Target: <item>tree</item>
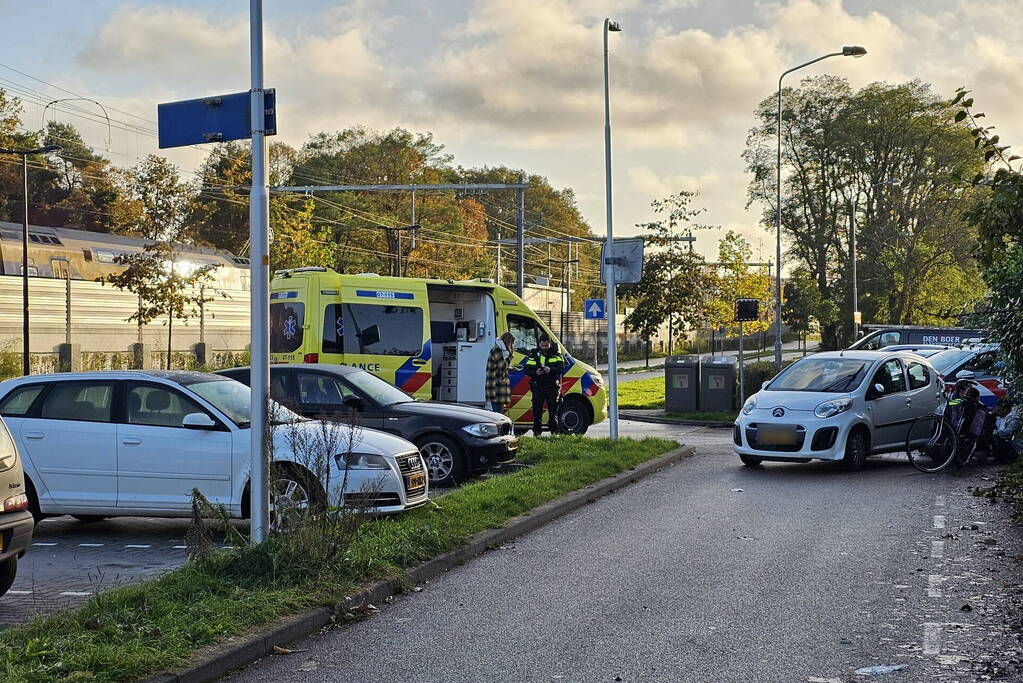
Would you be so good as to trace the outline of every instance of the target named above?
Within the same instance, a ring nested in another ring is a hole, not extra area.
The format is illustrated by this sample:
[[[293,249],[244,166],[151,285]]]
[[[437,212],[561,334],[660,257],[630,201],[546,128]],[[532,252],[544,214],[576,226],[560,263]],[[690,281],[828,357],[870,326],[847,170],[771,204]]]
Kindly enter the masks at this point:
[[[718,262],[710,272],[713,282],[713,298],[707,303],[709,323],[713,328],[725,328],[728,334],[738,334],[738,323],[734,321],[734,301],[739,298],[753,298],[765,302],[769,300],[772,289],[772,280],[763,268],[750,266],[753,252],[748,242],[736,232],[730,230],[719,242]],[[754,334],[769,330],[774,315],[768,306],[761,307],[762,315],[760,320],[745,322],[743,328],[744,334]]]
[[[624,325],[646,338],[652,337],[667,319],[672,330],[696,329],[703,326],[709,318],[707,294],[715,291],[716,280],[706,266],[704,259],[677,238],[691,234],[692,230],[705,227],[694,222],[703,210],[690,207],[697,193],[683,190],[662,200],[655,200],[651,205],[655,213],[664,215],[659,221],[639,226],[650,231],[645,237],[646,250],[642,280],[637,284],[621,286],[621,296],[633,306],[633,311],[625,318]]]
[[[797,268],[791,275],[785,287],[785,296],[782,307],[782,320],[792,330],[803,336],[804,340],[815,324],[822,326],[836,322],[838,317],[838,308],[833,302],[822,299],[815,280],[811,277],[805,269]]]
[[[126,267],[124,271],[98,279],[104,284],[109,283],[118,288],[129,291],[137,296],[138,308],[127,320],[138,323],[138,341],[141,345],[143,327],[159,317],[166,315],[168,328],[166,369],[170,369],[172,354],[172,332],[174,319],[185,321],[197,314],[200,306],[213,299],[206,295],[203,285],[212,280],[212,273],[220,264],[199,265],[184,260],[171,242],[157,242],[147,246],[146,251],[118,256],[118,263]]]
[[[186,239],[190,236],[185,233],[185,222],[190,209],[193,196],[193,189],[181,179],[178,168],[163,157],[149,155],[132,168],[125,179],[127,184],[126,190],[132,206],[125,211],[124,218],[126,222],[119,226],[121,231],[132,233],[153,241],[170,241]]]
[[[851,287],[850,224],[854,225],[860,250],[857,262],[861,297],[858,305],[866,320],[906,323],[940,322],[933,309],[958,299],[975,299],[983,294],[967,284],[973,266],[969,259],[977,234],[963,215],[972,202],[972,191],[950,182],[952,175],[971,174],[981,163],[972,150],[969,132],[949,107],[918,81],[895,85],[873,84],[854,93],[844,79],[826,76],[804,80],[799,88],[784,90],[783,163],[786,172],[783,186],[782,228],[790,243],[788,256],[814,280],[823,300],[836,304],[839,314],[833,322],[822,324],[822,341],[826,348],[836,348],[848,340],[850,326],[838,323],[852,318]],[[758,126],[751,130],[744,157],[753,176],[749,189],[749,201],[765,205],[764,224],[774,224],[776,104],[774,96],[765,99],[757,109]]]

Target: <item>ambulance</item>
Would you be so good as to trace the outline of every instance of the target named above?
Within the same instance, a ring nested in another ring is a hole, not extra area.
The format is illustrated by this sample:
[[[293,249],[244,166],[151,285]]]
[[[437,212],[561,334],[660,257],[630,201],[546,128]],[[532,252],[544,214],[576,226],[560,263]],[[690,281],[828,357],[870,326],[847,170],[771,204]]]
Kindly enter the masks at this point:
[[[328,363],[358,367],[371,372],[416,398],[484,406],[487,358],[498,337],[507,330],[515,339],[511,373],[511,403],[507,414],[521,429],[533,425],[529,380],[522,366],[525,354],[537,347],[538,337],[546,333],[566,358],[566,371],[562,383],[561,426],[567,433],[584,434],[589,426],[606,418],[607,398],[602,377],[594,368],[572,357],[538,316],[512,291],[486,280],[455,281],[381,276],[374,274],[341,274],[322,266],[275,271],[270,294],[270,350],[272,363]]]

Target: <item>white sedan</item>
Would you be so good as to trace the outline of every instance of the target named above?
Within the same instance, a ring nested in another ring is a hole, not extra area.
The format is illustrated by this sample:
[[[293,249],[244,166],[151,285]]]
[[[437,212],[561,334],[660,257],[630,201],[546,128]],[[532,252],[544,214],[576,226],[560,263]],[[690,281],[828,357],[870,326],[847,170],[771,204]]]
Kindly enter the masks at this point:
[[[942,384],[935,371],[926,360],[910,352],[892,352],[847,350],[815,354],[799,360],[787,367],[744,403],[733,429],[734,450],[745,465],[756,466],[767,460],[805,462],[813,459],[841,461],[850,469],[860,469],[869,455],[903,450],[910,424],[918,417],[933,413],[941,400]]]
[[[249,516],[250,431],[249,426],[250,389],[237,381],[216,375],[181,371],[114,371],[29,376],[0,382],[0,411],[23,457],[29,505],[36,518],[67,513],[87,522],[111,516],[190,516],[192,489],[198,489],[213,505],[222,505],[234,517]],[[273,449],[275,464],[270,489],[271,524],[281,509],[324,503],[357,505],[377,513],[392,513],[426,503],[428,496],[425,466],[416,446],[400,437],[370,429],[348,428],[326,435],[320,424],[274,405]]]

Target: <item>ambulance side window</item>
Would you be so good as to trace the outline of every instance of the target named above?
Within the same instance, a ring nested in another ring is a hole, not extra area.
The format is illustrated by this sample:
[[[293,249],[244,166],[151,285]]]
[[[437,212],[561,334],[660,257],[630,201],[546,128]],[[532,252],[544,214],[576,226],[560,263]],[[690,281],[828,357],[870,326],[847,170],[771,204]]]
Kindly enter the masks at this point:
[[[514,345],[517,352],[526,354],[538,347],[538,336],[540,332],[539,323],[535,319],[523,316],[515,315],[507,315],[508,329],[515,339]]]
[[[303,345],[304,303],[292,301],[285,302],[275,302],[270,305],[270,353],[290,353],[296,351]]]
[[[423,345],[423,310],[417,307],[409,306],[365,304],[342,304],[342,313],[344,332],[342,340],[345,354],[361,354],[407,356],[420,355]]]
[[[328,304],[325,308],[323,324],[322,352],[340,354],[344,352],[343,344],[344,332],[344,324],[342,314],[342,305],[338,304]]]

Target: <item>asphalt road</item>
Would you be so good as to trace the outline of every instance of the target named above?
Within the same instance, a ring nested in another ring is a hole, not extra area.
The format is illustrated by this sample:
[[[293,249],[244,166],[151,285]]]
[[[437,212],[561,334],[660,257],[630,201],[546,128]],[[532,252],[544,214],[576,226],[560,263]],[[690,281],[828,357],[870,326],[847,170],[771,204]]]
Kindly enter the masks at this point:
[[[863,681],[855,672],[860,666],[907,665],[883,681],[975,680],[971,647],[998,629],[996,613],[961,608],[998,592],[1004,577],[988,566],[982,553],[1019,553],[988,535],[1009,513],[969,496],[967,485],[983,482],[984,470],[961,476],[919,474],[898,458],[872,460],[862,473],[846,473],[830,463],[774,464],[755,469],[741,467],[727,445],[729,432],[692,428],[678,435],[700,447],[697,455],[471,562],[383,607],[377,616],[298,642],[293,654],[269,658],[231,677],[240,681],[638,681]],[[646,424],[643,431],[653,435],[673,428]],[[1019,572],[1010,562],[1004,572]]]
[[[129,517],[113,518],[95,523],[82,523],[68,516],[44,519],[36,528],[33,546],[20,561],[18,575],[11,591],[0,599],[0,628],[26,622],[34,616],[80,605],[98,591],[145,579],[182,565],[188,557],[183,538],[191,522],[187,519],[170,519]],[[659,434],[667,438],[680,437],[682,433],[673,428],[622,421],[622,435]],[[592,436],[607,436],[608,427],[606,422],[593,428]],[[438,489],[433,494],[440,497],[452,489]],[[247,530],[247,522],[237,520],[238,529]]]

